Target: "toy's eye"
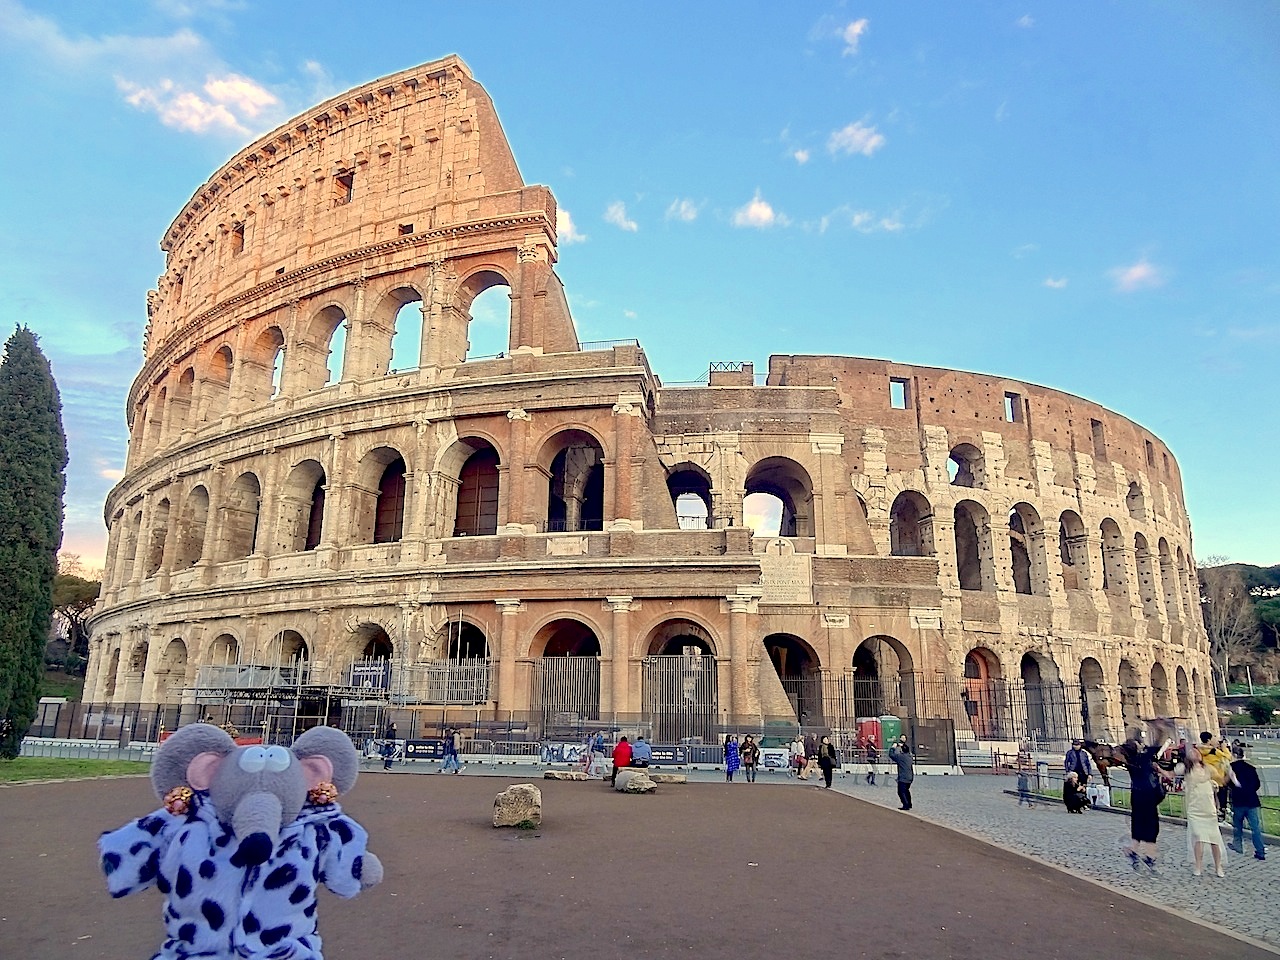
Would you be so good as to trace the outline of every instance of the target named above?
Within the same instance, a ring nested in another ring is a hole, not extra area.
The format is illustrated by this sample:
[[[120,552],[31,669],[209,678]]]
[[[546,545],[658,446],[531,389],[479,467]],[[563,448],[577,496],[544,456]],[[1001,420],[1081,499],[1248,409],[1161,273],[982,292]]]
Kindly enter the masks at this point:
[[[241,753],[238,763],[240,768],[246,773],[259,773],[266,767],[268,760],[268,750],[262,747],[254,746],[246,749]]]
[[[273,746],[266,749],[265,754],[265,769],[272,772],[280,772],[288,769],[291,761],[291,754],[286,748],[279,746]]]

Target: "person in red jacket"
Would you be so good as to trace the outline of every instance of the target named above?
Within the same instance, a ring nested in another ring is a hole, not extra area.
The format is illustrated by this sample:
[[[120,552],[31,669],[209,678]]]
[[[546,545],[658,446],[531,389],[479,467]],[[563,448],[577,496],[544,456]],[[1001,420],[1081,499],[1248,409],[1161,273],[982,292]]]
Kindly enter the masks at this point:
[[[613,767],[611,778],[611,785],[616,785],[616,776],[619,770],[630,766],[632,758],[632,748],[626,736],[622,736],[619,740],[612,753]]]

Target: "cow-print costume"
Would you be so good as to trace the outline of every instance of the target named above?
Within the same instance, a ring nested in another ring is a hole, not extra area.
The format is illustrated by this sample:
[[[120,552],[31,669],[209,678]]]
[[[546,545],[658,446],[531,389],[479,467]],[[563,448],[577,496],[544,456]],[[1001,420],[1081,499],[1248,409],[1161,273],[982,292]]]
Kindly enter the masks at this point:
[[[191,811],[177,816],[162,809],[106,834],[98,842],[110,895],[120,897],[154,886],[168,898],[163,915],[167,938],[152,960],[193,960],[197,958],[233,958],[249,960],[323,960],[316,919],[317,887],[322,883],[335,894],[348,899],[359,893],[368,833],[342,812],[338,803],[304,807],[299,817],[282,829],[278,843],[264,864],[221,823],[204,793],[196,793]]]

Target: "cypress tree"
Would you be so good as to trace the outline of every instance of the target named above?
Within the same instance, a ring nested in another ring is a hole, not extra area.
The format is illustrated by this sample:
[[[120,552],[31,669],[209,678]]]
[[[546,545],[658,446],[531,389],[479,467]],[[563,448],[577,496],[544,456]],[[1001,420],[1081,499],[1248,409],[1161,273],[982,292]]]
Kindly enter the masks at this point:
[[[0,758],[14,758],[35,716],[43,670],[43,654],[51,623],[53,585],[61,536],[67,455],[59,395],[48,361],[39,348],[36,336],[26,327],[18,327],[7,342],[0,366]]]

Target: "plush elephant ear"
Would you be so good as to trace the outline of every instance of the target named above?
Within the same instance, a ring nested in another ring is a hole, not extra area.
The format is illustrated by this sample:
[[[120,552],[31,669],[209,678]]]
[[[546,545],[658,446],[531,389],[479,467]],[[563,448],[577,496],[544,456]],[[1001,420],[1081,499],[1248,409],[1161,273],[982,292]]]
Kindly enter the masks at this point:
[[[356,781],[359,767],[359,754],[349,737],[336,727],[318,726],[305,731],[293,744],[293,751],[303,763],[304,768],[309,768],[308,760],[320,757],[327,758],[333,769],[332,781],[340,794],[348,792]]]
[[[158,797],[163,800],[167,793],[175,787],[183,785],[190,786],[187,779],[190,762],[201,754],[212,754],[227,755],[235,750],[235,742],[224,730],[207,723],[195,723],[183,727],[176,731],[161,744],[153,760],[151,772],[152,785]]]

